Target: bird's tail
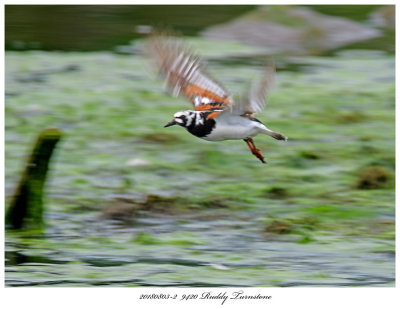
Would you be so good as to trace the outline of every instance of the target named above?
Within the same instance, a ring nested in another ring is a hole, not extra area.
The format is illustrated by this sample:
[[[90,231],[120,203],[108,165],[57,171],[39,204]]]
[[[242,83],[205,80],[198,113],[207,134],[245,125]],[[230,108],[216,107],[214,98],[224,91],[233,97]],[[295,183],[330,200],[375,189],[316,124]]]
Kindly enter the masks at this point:
[[[275,132],[265,127],[261,129],[261,133],[263,133],[272,137],[278,140],[282,140],[287,141],[287,137],[277,132]]]

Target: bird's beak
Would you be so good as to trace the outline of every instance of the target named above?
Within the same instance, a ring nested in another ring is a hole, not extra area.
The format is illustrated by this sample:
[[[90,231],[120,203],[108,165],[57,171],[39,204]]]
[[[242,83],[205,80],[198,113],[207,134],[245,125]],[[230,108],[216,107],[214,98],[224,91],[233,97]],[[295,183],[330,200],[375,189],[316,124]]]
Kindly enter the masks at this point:
[[[169,127],[177,124],[174,118],[173,120],[167,123],[164,127]]]

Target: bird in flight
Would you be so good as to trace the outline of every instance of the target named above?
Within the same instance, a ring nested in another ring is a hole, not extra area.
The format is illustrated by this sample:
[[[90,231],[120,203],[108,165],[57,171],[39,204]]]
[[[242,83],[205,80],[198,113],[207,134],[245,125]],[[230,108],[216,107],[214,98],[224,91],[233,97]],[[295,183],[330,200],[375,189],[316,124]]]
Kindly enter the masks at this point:
[[[253,84],[247,96],[239,101],[235,102],[226,90],[213,78],[207,72],[204,64],[200,58],[191,52],[189,48],[177,39],[169,36],[155,35],[149,39],[149,53],[159,71],[166,81],[169,88],[175,96],[181,95],[185,97],[192,103],[194,110],[183,110],[174,114],[173,120],[167,123],[165,127],[176,125],[182,126],[193,135],[208,141],[217,141],[242,139],[246,142],[250,150],[261,162],[266,163],[259,149],[254,144],[253,137],[260,133],[268,135],[278,140],[288,140],[285,136],[271,130],[253,116],[263,110],[265,106],[265,98],[274,79],[275,69],[271,64],[267,66],[265,74],[257,83]]]

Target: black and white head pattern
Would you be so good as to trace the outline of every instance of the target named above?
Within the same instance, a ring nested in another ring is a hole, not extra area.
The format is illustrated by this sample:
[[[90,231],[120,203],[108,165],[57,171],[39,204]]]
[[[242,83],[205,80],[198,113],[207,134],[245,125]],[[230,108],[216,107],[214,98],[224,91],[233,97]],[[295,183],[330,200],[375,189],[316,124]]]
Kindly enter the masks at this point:
[[[193,111],[189,110],[184,110],[186,111],[180,111],[174,114],[174,119],[177,124],[183,127],[189,127],[193,125],[197,126],[199,125],[203,125],[204,123],[204,119],[200,113],[198,112]]]
[[[192,134],[198,137],[203,137],[207,135],[211,132],[215,125],[215,120],[211,119],[207,119],[208,112],[202,112],[196,111],[186,110],[184,111],[180,111],[174,114],[174,119],[177,124],[185,128]]]

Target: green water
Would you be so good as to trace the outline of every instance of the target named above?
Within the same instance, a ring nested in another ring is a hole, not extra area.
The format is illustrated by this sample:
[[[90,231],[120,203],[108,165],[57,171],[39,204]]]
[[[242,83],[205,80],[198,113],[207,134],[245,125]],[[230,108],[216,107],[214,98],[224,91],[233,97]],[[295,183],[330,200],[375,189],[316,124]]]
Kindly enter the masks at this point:
[[[184,99],[174,98],[163,91],[163,86],[140,53],[124,54],[103,51],[81,52],[7,51],[5,72],[6,90],[5,156],[6,160],[6,203],[10,200],[26,157],[38,132],[47,127],[58,127],[66,134],[56,151],[48,181],[46,197],[46,228],[42,233],[6,231],[6,286],[87,286],[100,285],[123,286],[394,286],[395,236],[394,198],[395,144],[394,56],[384,51],[344,50],[331,57],[277,57],[277,81],[266,110],[256,117],[271,128],[288,136],[289,142],[280,142],[265,136],[256,136],[255,141],[269,163],[264,165],[254,158],[243,141],[208,142],[195,138],[179,127],[163,128],[175,112],[191,107]],[[260,49],[231,42],[214,42],[201,38],[191,38],[190,42],[198,52],[211,60],[209,70],[232,91],[241,92],[262,69],[259,61]],[[140,51],[139,41],[133,51]]]
[[[127,44],[133,39],[145,37],[138,30],[141,25],[172,29],[186,35],[195,35],[206,27],[225,22],[255,8],[254,5],[141,5],[38,5],[31,6],[23,5],[7,5],[5,8],[6,48],[18,50],[34,49],[49,50],[83,50],[87,51],[112,49],[117,45]]]

